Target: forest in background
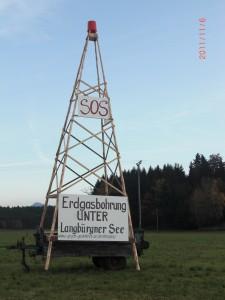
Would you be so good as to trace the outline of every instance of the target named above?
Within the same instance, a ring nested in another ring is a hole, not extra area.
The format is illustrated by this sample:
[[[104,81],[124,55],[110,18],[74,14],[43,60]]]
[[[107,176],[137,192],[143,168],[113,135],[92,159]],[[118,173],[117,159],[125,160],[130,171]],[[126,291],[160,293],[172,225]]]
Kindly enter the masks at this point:
[[[173,165],[167,164],[160,168],[158,165],[155,169],[151,167],[147,170],[143,168],[140,173],[141,189],[142,215],[142,223],[144,228],[175,229],[195,229],[205,227],[220,226],[223,224],[225,216],[225,163],[219,154],[211,154],[207,160],[203,155],[198,153],[190,164],[189,173],[185,174],[183,167],[178,164]],[[131,169],[133,170],[123,172],[130,204],[132,215],[132,219],[135,226],[138,224],[138,172],[136,168]],[[93,194],[102,194],[104,189],[102,181],[97,181]],[[117,193],[111,190],[112,195]]]
[[[195,229],[218,226],[222,227],[225,220],[225,163],[219,153],[210,155],[208,159],[202,154],[197,154],[190,165],[188,174],[185,174],[183,167],[178,164],[172,165],[166,164],[161,168],[158,166],[154,168],[150,167],[147,171],[144,167],[140,172],[141,186],[142,218],[143,228],[156,229],[187,229]],[[35,228],[39,225],[42,207],[0,207],[0,229],[24,229]],[[123,172],[130,204],[134,226],[136,227],[138,223],[138,170],[134,168],[130,170]],[[103,194],[104,189],[103,182],[98,180],[92,193],[95,194]],[[46,226],[50,228],[53,207],[50,207],[46,218]],[[111,189],[110,195],[117,195]]]

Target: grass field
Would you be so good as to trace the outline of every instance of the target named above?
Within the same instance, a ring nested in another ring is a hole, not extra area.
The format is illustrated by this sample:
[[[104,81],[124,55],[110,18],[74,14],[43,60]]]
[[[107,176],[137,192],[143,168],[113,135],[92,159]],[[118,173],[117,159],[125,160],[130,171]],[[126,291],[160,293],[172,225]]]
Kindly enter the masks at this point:
[[[145,238],[151,242],[151,248],[146,250],[144,255],[140,260],[142,270],[139,272],[135,271],[132,260],[129,260],[127,269],[120,271],[105,271],[94,268],[89,258],[56,258],[51,265],[51,269],[47,272],[43,271],[41,260],[31,261],[32,273],[24,273],[20,264],[20,253],[14,250],[0,249],[0,300],[11,299],[25,300],[30,299],[66,299],[90,300],[127,299],[160,300],[179,299],[192,300],[225,299],[225,232],[173,232],[153,233],[149,232]],[[26,234],[30,237],[30,232],[20,231],[0,231],[0,245],[8,245],[14,243],[17,239]]]

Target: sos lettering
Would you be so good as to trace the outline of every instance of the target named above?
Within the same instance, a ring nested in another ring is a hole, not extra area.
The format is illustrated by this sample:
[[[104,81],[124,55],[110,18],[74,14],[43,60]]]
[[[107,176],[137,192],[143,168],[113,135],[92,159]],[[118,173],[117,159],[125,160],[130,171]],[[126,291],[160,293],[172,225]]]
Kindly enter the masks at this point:
[[[109,113],[108,102],[106,99],[100,100],[98,101],[94,99],[92,100],[84,98],[80,101],[80,113],[83,115],[100,117],[105,118],[103,117],[108,117]]]

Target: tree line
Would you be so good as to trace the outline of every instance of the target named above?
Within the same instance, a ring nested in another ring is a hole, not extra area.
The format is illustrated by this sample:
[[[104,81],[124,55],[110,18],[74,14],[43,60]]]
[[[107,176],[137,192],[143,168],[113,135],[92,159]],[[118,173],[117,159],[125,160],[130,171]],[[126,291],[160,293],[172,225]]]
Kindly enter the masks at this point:
[[[186,174],[182,166],[178,164],[173,165],[167,164],[160,168],[159,166],[154,168],[150,167],[147,171],[144,167],[140,172],[142,213],[142,224],[144,228],[155,229],[193,229],[217,226],[222,226],[225,218],[225,163],[220,154],[211,154],[207,160],[204,155],[198,153],[190,164],[188,174]],[[39,225],[42,209],[41,207],[0,207],[0,229],[24,229],[35,228]],[[135,228],[138,223],[138,172],[136,168],[130,169],[123,172],[130,204],[132,218]],[[104,182],[98,179],[91,194],[104,194]],[[46,221],[46,226],[50,227],[54,207],[50,207],[47,212]],[[110,188],[110,195],[116,195],[116,193]],[[115,186],[119,187],[117,181],[113,181]],[[113,177],[107,180],[112,181]]]
[[[182,166],[178,164],[172,165],[166,164],[161,168],[158,166],[154,168],[150,167],[147,171],[144,167],[140,172],[142,213],[142,223],[144,228],[165,229],[195,229],[205,227],[220,226],[223,224],[225,216],[225,163],[220,154],[211,154],[207,160],[204,155],[198,153],[190,164],[188,174],[186,174]],[[131,170],[123,172],[132,215],[133,222],[136,228],[138,221],[138,172],[135,167]],[[97,180],[93,193],[96,194],[101,194],[103,190],[103,182]],[[116,195],[115,191],[111,190],[111,195]],[[115,179],[113,184],[117,185]]]
[[[22,207],[16,206],[18,207],[0,207],[0,229],[36,229],[38,226],[40,222],[41,215],[43,208],[41,207],[31,207],[33,206]],[[53,207],[49,206],[46,216],[45,220],[47,229],[48,228],[50,228],[52,220],[53,212]]]

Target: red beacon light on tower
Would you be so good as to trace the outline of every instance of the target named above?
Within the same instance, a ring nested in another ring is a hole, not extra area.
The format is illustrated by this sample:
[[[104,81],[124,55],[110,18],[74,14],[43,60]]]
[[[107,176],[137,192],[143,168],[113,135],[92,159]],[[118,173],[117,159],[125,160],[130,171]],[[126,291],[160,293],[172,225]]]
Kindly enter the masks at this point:
[[[88,21],[88,27],[87,32],[88,30],[88,36],[89,40],[94,41],[96,41],[98,37],[97,34],[97,29],[96,22],[97,21],[92,20]]]

